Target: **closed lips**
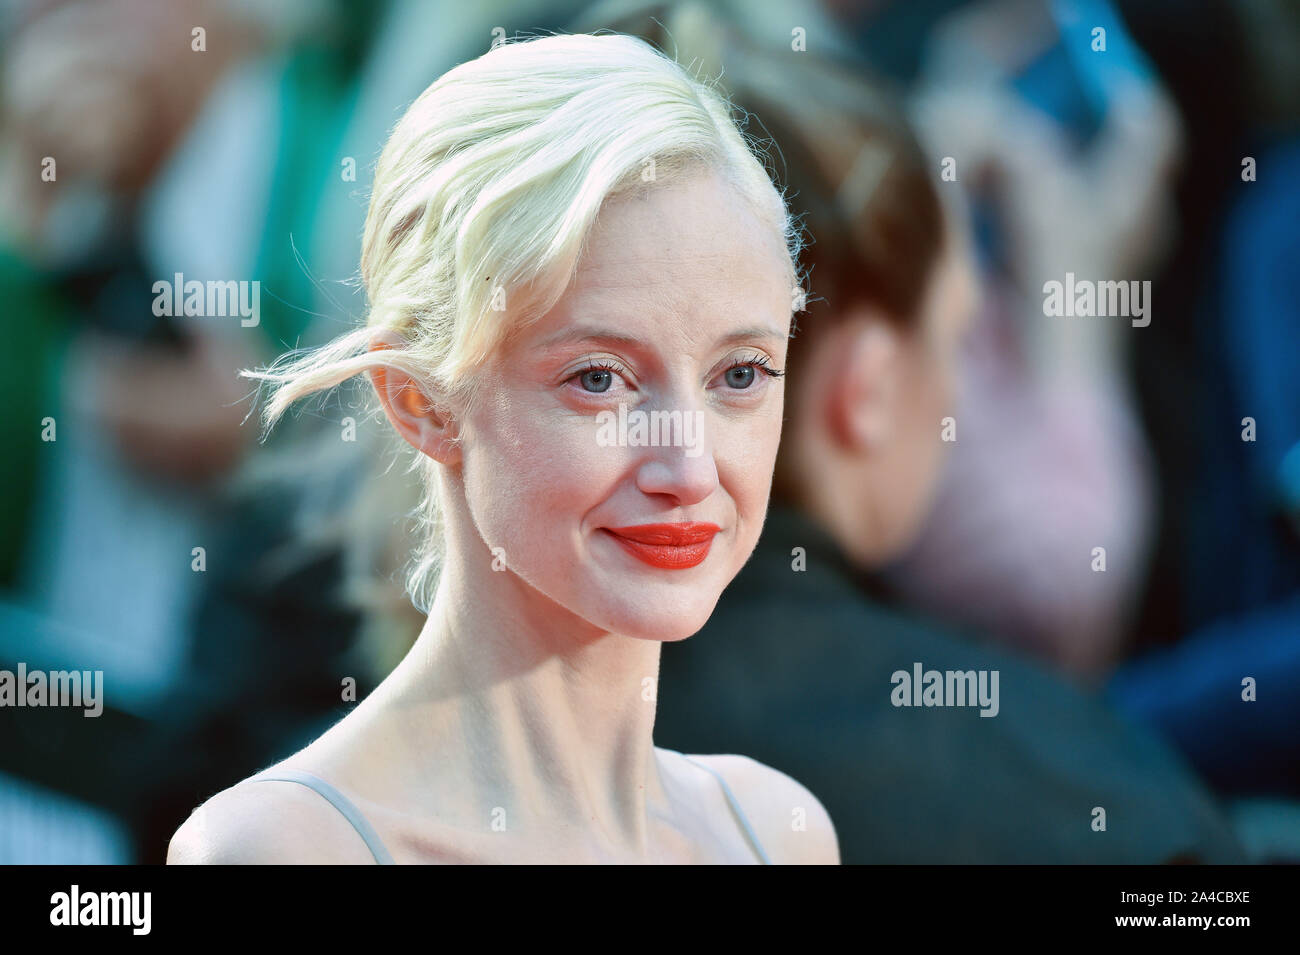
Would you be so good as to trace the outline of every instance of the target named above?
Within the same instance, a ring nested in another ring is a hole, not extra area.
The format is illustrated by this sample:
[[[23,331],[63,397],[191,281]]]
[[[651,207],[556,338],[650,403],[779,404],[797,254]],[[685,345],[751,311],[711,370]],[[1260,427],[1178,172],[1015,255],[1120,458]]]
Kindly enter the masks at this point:
[[[714,535],[721,530],[720,526],[706,522],[683,522],[672,524],[646,524],[603,529],[629,553],[646,564],[665,569],[685,569],[702,563],[708,554]]]
[[[648,544],[660,544],[682,546],[708,541],[721,529],[718,525],[705,522],[682,522],[673,524],[647,524],[624,527],[608,528],[611,533],[635,541]]]

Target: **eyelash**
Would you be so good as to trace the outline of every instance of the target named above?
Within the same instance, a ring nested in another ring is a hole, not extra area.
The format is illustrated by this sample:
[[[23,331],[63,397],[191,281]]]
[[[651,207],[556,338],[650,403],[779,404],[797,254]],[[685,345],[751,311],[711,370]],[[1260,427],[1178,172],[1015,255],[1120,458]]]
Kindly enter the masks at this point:
[[[738,359],[720,371],[724,375],[729,371],[738,367],[753,366],[771,378],[780,378],[785,374],[785,370],[780,370],[770,367],[770,357],[763,355],[757,355],[749,359]],[[606,371],[622,375],[625,371],[623,366],[604,360],[597,360],[576,371],[565,380],[565,384],[572,382],[588,372],[597,371]],[[749,389],[732,389],[742,391]]]
[[[733,368],[751,365],[756,367],[770,377],[775,378],[779,378],[785,374],[784,370],[775,369],[770,367],[770,357],[763,355],[758,355],[751,359],[745,360],[738,359],[722,371],[725,373]]]

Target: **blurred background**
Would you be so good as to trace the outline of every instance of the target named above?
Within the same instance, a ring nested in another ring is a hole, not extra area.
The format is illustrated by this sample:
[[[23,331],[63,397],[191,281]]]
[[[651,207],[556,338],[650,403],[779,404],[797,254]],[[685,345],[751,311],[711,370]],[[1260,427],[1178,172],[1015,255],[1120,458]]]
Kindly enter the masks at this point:
[[[1211,792],[1252,860],[1300,860],[1300,6],[1290,0],[1124,0],[1120,2],[905,0],[680,4],[400,0],[8,0],[0,4],[0,364],[5,498],[0,503],[0,668],[103,670],[105,711],[0,708],[0,863],[163,862],[170,833],[205,798],[304,745],[347,712],[398,660],[422,621],[401,592],[407,510],[416,501],[386,428],[352,389],[306,405],[261,443],[253,390],[236,372],[337,335],[365,316],[356,269],[373,161],[404,108],[441,73],[516,34],[679,23],[718,16],[755,45],[856,71],[897,102],[931,161],[936,185],[962,204],[980,275],[980,302],[965,343],[955,441],[926,524],[905,554],[875,572],[894,602],[1053,672],[1164,739]],[[1151,281],[1151,324],[1044,316],[1043,283],[1066,275]],[[156,282],[258,282],[257,322],[235,316],[156,314]],[[726,50],[701,56],[727,86]],[[1241,678],[1255,679],[1257,702],[1243,706]]]

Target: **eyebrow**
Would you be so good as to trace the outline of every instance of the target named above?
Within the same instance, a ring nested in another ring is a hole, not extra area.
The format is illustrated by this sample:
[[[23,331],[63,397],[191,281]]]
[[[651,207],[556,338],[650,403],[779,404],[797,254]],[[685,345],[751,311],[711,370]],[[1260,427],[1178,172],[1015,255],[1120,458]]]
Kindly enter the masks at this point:
[[[645,347],[646,343],[636,337],[596,326],[581,325],[562,330],[542,340],[538,346],[542,348],[549,348],[559,345],[580,342],[588,342],[599,344],[621,345],[627,347]],[[726,334],[716,342],[714,348],[759,339],[784,340],[787,336],[770,327],[764,326],[753,326]]]

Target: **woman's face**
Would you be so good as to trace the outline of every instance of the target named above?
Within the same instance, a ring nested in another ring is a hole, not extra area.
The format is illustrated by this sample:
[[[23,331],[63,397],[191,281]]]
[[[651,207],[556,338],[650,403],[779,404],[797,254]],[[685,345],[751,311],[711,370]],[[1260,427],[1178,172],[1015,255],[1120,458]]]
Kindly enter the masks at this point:
[[[511,338],[481,373],[479,397],[462,423],[462,484],[469,512],[484,542],[484,565],[493,558],[538,598],[551,601],[600,630],[660,641],[685,638],[703,627],[722,591],[751,555],[763,523],[781,431],[784,386],[773,371],[783,371],[794,299],[782,237],[751,214],[735,190],[710,171],[606,203],[593,228],[575,278],[553,310]]]

